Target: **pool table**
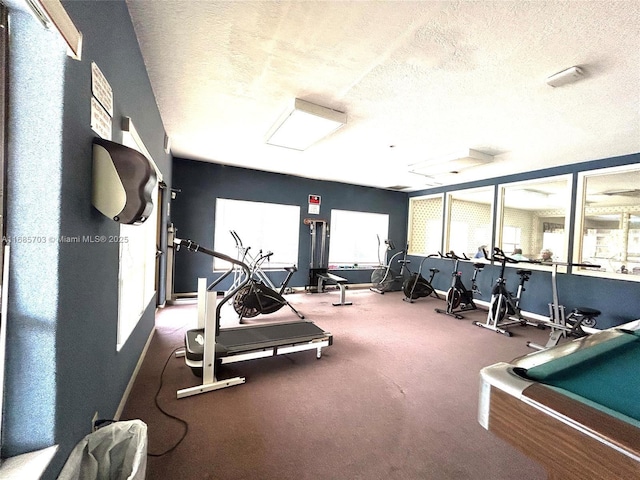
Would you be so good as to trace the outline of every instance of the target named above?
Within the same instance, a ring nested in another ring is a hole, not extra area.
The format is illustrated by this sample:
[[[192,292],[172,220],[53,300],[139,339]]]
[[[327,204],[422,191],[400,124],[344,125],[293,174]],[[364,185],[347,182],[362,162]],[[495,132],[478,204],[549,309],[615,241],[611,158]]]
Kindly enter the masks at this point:
[[[640,330],[614,328],[524,356],[508,363],[498,363],[481,370],[480,393],[478,419],[481,425],[545,467],[550,479],[576,480],[593,479],[640,479]]]

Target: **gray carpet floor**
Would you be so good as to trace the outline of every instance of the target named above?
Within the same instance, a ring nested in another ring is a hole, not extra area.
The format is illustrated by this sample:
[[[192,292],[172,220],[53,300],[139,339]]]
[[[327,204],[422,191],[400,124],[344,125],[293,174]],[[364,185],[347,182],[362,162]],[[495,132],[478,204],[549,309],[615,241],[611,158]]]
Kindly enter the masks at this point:
[[[183,345],[184,331],[196,325],[196,305],[171,306],[158,311],[156,331],[121,418],[139,418],[148,424],[150,453],[170,452],[160,457],[148,457],[147,479],[175,479],[414,479],[541,480],[547,476],[541,467],[481,427],[477,421],[480,368],[530,353],[526,340],[545,344],[549,331],[517,326],[512,328],[512,338],[472,325],[473,320],[485,321],[486,309],[467,312],[463,320],[436,313],[433,308],[445,308],[445,302],[431,297],[405,303],[401,292],[386,292],[383,296],[366,290],[348,290],[347,297],[354,305],[337,307],[331,305],[339,299],[339,292],[287,295],[287,299],[311,321],[334,335],[334,345],[325,349],[320,360],[313,351],[232,364],[219,368],[218,379],[239,375],[246,378],[246,384],[178,400],[176,390],[200,383],[181,359],[172,355],[174,349]],[[250,319],[249,323],[298,320],[286,306],[275,313]],[[186,427],[161,413],[154,402],[165,366],[158,402],[163,409],[188,423],[187,436],[173,449]]]

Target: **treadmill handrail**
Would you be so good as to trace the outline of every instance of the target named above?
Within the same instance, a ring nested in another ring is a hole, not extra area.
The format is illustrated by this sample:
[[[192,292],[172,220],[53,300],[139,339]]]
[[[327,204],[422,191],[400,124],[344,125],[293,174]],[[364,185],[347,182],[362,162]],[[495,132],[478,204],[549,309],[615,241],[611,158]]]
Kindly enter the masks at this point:
[[[249,267],[243,262],[221,253],[206,248],[190,240],[185,240],[177,238],[174,238],[174,245],[176,245],[176,250],[179,250],[180,246],[183,246],[188,250],[192,252],[200,252],[216,258],[219,258],[232,264],[230,270],[223,275],[222,278],[226,277],[233,269],[233,265],[239,266],[245,273],[244,279],[234,288],[226,293],[221,301],[217,302],[216,311],[216,331],[218,331],[220,327],[221,306],[228,301],[242,288],[249,282],[251,272]],[[208,289],[218,283],[219,280],[213,282]]]

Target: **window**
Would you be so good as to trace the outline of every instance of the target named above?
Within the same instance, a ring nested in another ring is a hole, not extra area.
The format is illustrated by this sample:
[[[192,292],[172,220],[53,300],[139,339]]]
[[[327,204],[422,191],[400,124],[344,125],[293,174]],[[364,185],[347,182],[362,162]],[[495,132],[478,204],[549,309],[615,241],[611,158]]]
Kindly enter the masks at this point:
[[[260,252],[274,252],[268,263],[263,264],[262,269],[278,269],[288,266],[297,265],[300,223],[300,207],[298,206],[217,198],[216,203],[214,245],[216,251],[235,258],[242,256],[230,231],[236,232],[245,248],[250,247],[249,253],[254,257]],[[214,269],[219,270],[228,268],[228,263],[218,259],[214,259]]]
[[[578,176],[578,204],[577,209],[574,262],[587,263],[601,265],[597,270],[585,268],[577,270],[584,273],[640,281],[640,188],[640,166],[636,165],[613,168],[583,173]]]
[[[5,5],[0,5],[0,115],[0,232],[2,236],[0,255],[0,358],[0,445],[2,437],[3,398],[6,338],[7,304],[9,269],[9,245],[5,244],[4,238],[6,231],[5,225],[7,197],[6,178],[6,131],[8,114],[6,101],[8,56],[8,24],[7,11]]]
[[[442,249],[443,202],[443,195],[435,195],[437,196],[417,197],[410,198],[409,209],[408,243],[409,245],[408,253],[414,255],[422,255],[435,254]]]
[[[119,305],[117,344],[118,351],[123,346],[144,313],[155,293],[156,255],[157,249],[157,224],[158,216],[155,209],[160,208],[158,202],[158,183],[151,194],[154,201],[154,210],[148,219],[141,225],[120,225],[119,239],[123,240],[119,242]],[[127,127],[123,132],[123,144],[144,154],[151,162],[155,166],[150,154],[129,119],[122,125]],[[162,176],[156,168],[158,175],[158,182],[162,181]]]
[[[389,215],[385,214],[338,210],[332,210],[331,215],[329,253],[329,268],[349,266],[366,267],[375,267],[380,263],[380,259],[385,257],[378,250],[378,237],[384,249],[383,241],[388,238]]]
[[[521,234],[522,230],[520,227],[508,226],[504,226],[502,232],[502,247],[503,251],[508,252],[513,252],[517,249],[522,250]]]
[[[553,261],[567,262],[569,221],[567,213],[570,205],[570,177],[566,175],[509,184],[500,186],[499,195],[499,224],[497,228],[497,245],[508,255],[512,254],[516,248],[521,248],[523,257],[531,259],[540,259],[542,249],[551,249]]]
[[[446,246],[445,250],[454,252],[460,256],[464,254],[471,258],[479,252],[479,248],[484,247],[489,253],[492,237],[492,220],[494,187],[457,191],[449,193],[447,197],[448,213],[448,226]]]

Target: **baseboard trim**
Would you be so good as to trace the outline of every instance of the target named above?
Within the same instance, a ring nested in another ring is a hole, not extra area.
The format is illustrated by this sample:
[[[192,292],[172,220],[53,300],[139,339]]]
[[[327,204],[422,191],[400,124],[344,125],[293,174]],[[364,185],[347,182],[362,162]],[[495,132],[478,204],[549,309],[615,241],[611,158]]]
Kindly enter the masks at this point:
[[[127,401],[136,379],[139,371],[145,358],[152,339],[155,333],[155,325],[151,331],[139,358],[135,368],[129,381],[119,405],[116,412],[114,416],[114,420],[119,421]]]

